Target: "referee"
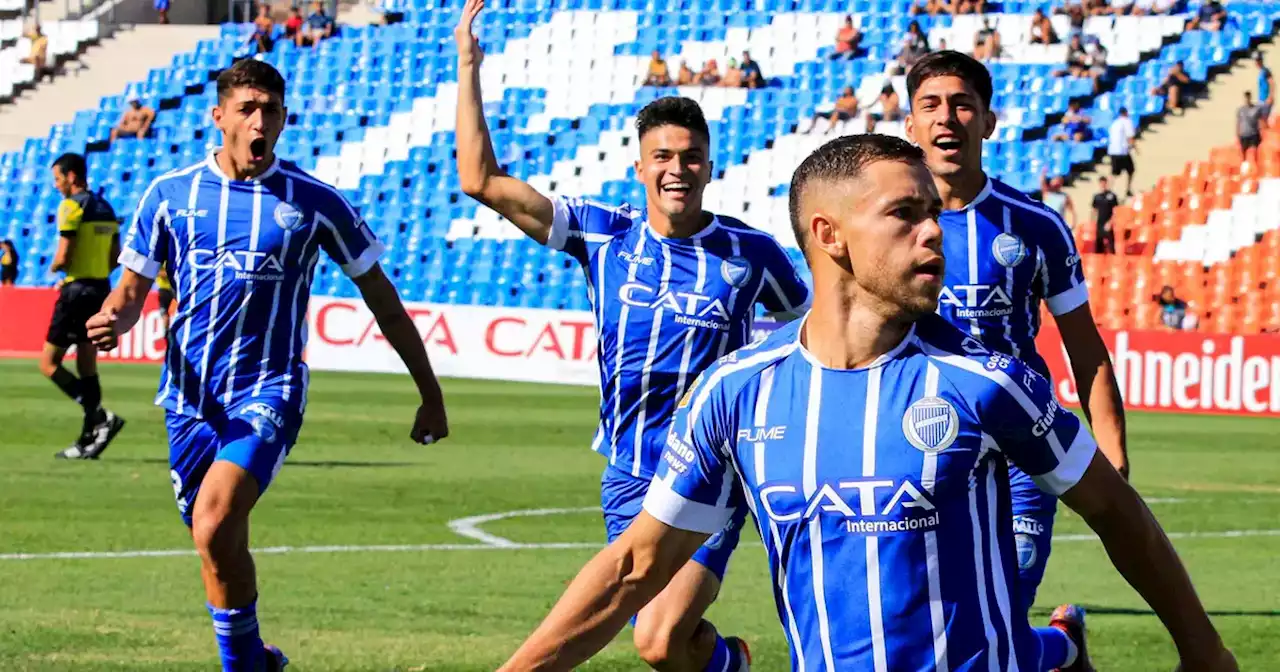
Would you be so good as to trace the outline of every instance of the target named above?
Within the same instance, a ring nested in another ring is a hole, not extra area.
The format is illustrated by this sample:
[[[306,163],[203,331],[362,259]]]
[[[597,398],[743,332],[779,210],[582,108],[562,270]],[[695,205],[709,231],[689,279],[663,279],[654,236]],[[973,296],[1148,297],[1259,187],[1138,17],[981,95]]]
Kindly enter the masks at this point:
[[[101,406],[102,395],[96,364],[96,348],[87,340],[85,322],[99,310],[110,291],[109,275],[115,267],[120,250],[119,225],[114,211],[108,201],[88,190],[86,163],[83,155],[68,153],[57,158],[51,167],[55,188],[64,196],[57,213],[59,236],[58,249],[49,270],[54,273],[65,273],[49,327],[40,363],[41,372],[69,397],[83,406],[84,416],[81,434],[70,447],[56,453],[56,457],[70,459],[97,459],[124,425],[124,420]],[[76,363],[78,378],[61,365],[65,352],[73,345],[77,346]]]

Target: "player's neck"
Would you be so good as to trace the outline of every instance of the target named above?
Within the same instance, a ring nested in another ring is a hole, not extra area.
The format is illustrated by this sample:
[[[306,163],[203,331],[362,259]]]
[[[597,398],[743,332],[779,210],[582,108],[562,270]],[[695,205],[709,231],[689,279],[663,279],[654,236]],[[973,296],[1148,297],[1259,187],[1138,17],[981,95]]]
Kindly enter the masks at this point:
[[[215,157],[215,162],[219,169],[230,179],[236,181],[250,181],[265,172],[274,164],[275,158],[273,153],[266,157],[259,167],[249,166],[238,166],[228,152],[224,150],[218,152]]]
[[[72,184],[69,189],[68,197],[74,196],[84,192],[88,191],[87,185],[76,184]]]
[[[935,176],[935,184],[943,203],[943,210],[960,210],[966,207],[980,195],[987,184],[988,178],[983,170],[966,171],[946,176]]]
[[[868,366],[901,344],[912,324],[886,317],[887,310],[878,309],[875,300],[851,286],[830,291],[815,290],[812,308],[806,318],[801,338],[803,346],[824,366],[835,369],[854,369]]]
[[[666,238],[680,239],[693,237],[711,224],[713,218],[711,214],[700,210],[685,216],[677,218],[668,217],[650,208],[649,226],[658,234]]]

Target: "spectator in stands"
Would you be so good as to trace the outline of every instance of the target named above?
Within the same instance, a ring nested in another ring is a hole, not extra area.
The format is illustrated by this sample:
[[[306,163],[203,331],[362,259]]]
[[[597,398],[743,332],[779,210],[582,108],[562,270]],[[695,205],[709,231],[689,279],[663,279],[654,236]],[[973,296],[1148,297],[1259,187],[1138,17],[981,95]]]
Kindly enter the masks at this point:
[[[907,30],[903,37],[900,50],[897,56],[897,66],[900,72],[906,72],[921,58],[929,52],[927,37],[918,22],[913,20],[909,25]]]
[[[13,241],[7,239],[0,242],[0,286],[10,286],[15,284],[18,276],[18,270],[19,256]]]
[[[922,15],[936,16],[940,14],[949,14],[953,13],[953,6],[943,0],[927,0],[922,4],[913,5],[909,11],[909,15]]]
[[[1069,37],[1079,35],[1083,35],[1083,27],[1086,16],[1083,6],[1080,0],[1072,0],[1056,9],[1054,13],[1066,15],[1070,24]]]
[[[31,28],[25,35],[30,42],[30,50],[28,56],[22,58],[19,62],[33,65],[35,72],[35,81],[39,81],[47,75],[52,76],[51,68],[48,67],[48,37],[42,33],[42,29],[39,23],[33,23]]]
[[[841,95],[835,102],[833,108],[828,111],[820,110],[814,113],[808,133],[812,133],[816,128],[818,120],[828,119],[827,135],[835,128],[836,124],[850,119],[857,115],[859,107],[858,99],[852,86],[846,86],[843,90]]]
[[[1244,91],[1244,103],[1237,111],[1236,115],[1238,140],[1243,160],[1255,160],[1257,147],[1261,144],[1261,129],[1263,117],[1263,107],[1254,103],[1251,92]]]
[[[1129,115],[1127,108],[1121,106],[1117,116],[1109,127],[1108,140],[1108,154],[1111,166],[1111,176],[1115,177],[1123,173],[1127,175],[1125,192],[1127,197],[1132,197],[1132,178],[1135,170],[1135,166],[1132,156],[1136,134],[1133,122]]]
[[[742,86],[742,71],[739,67],[736,59],[730,58],[724,77],[721,80],[719,86],[731,88],[737,88]]]
[[[1093,217],[1096,229],[1094,252],[1100,254],[1115,254],[1115,234],[1113,229],[1112,220],[1115,208],[1119,205],[1119,200],[1115,193],[1110,190],[1108,177],[1100,176],[1098,181],[1099,191],[1092,199]]]
[[[1221,31],[1225,24],[1227,17],[1227,12],[1223,5],[1217,0],[1209,0],[1201,4],[1196,14],[1187,24],[1187,30],[1204,30],[1216,32]]]
[[[1154,297],[1155,302],[1159,304],[1162,310],[1161,321],[1164,326],[1177,331],[1188,327],[1188,312],[1186,302],[1177,297],[1173,287],[1167,285],[1162,287],[1160,294]]]
[[[715,86],[719,84],[721,80],[718,64],[715,59],[710,59],[704,63],[701,70],[694,76],[694,83],[706,86]]]
[[[644,81],[644,86],[666,87],[671,85],[671,80],[667,64],[658,50],[654,50],[651,55],[651,59],[648,65],[646,77]]]
[[[1101,16],[1114,14],[1115,11],[1111,3],[1107,0],[1085,0],[1083,9],[1087,16]]]
[[[831,54],[831,59],[854,59],[862,37],[860,31],[855,27],[852,15],[846,15],[843,26],[839,29],[835,41],[835,51]]]
[[[991,26],[989,17],[983,16],[983,27],[975,34],[973,55],[975,59],[983,61],[999,57],[1000,53],[1000,33]]]
[[[1064,114],[1062,120],[1063,130],[1051,138],[1055,141],[1073,140],[1079,142],[1090,141],[1094,135],[1090,126],[1093,120],[1082,112],[1079,100],[1071,100],[1068,105],[1068,109]]]
[[[695,76],[695,74],[689,67],[686,61],[682,61],[677,75],[676,86],[687,86],[692,84]]]
[[[748,52],[744,50],[740,67],[742,75],[742,86],[746,88],[753,89],[763,88],[767,83],[757,62],[753,60]]]
[[[872,133],[878,121],[902,121],[905,116],[900,103],[900,98],[891,81],[886,81],[878,98],[882,110],[877,113],[869,112],[866,118],[866,133]]]
[[[1041,9],[1037,8],[1033,14],[1031,22],[1029,42],[1032,44],[1040,44],[1047,45],[1059,43],[1059,39],[1053,26],[1050,20]]]
[[[987,14],[986,0],[957,0],[954,12],[956,14]]]
[[[285,37],[290,40],[297,41],[304,22],[299,9],[295,6],[290,9],[288,18],[285,23]]]
[[[269,53],[274,45],[274,21],[270,14],[270,8],[268,4],[264,3],[258,5],[258,14],[254,21],[254,33],[250,40],[256,49],[256,53]]]
[[[153,6],[157,13],[157,20],[159,24],[165,25],[171,23],[168,17],[168,13],[170,5],[170,0],[154,0]]]
[[[1191,81],[1184,68],[1183,61],[1178,61],[1173,64],[1160,85],[1151,90],[1152,95],[1166,96],[1166,109],[1171,113],[1182,110],[1185,104],[1182,95],[1185,88]]]
[[[1265,66],[1263,54],[1258,51],[1255,55],[1255,62],[1259,69],[1257,84],[1258,88],[1257,99],[1262,110],[1262,119],[1264,123],[1270,121],[1274,99],[1274,81],[1270,70]]]
[[[312,13],[307,17],[305,25],[297,32],[296,45],[300,47],[310,45],[314,47],[334,34],[335,24],[334,20],[326,14],[323,4],[317,1],[312,4]]]
[[[1106,74],[1106,52],[1099,42],[1093,39],[1087,49],[1083,42],[1082,34],[1072,33],[1068,47],[1065,68],[1054,72],[1055,76],[1068,76],[1091,79],[1094,93],[1098,93],[1101,78]]]
[[[1064,218],[1070,228],[1074,231],[1077,225],[1077,219],[1074,204],[1069,195],[1063,189],[1065,180],[1060,176],[1048,177],[1047,169],[1043,169],[1041,179],[1041,201],[1060,216]]]
[[[131,136],[141,139],[145,138],[156,116],[155,110],[142,104],[142,100],[133,96],[129,101],[129,106],[123,113],[116,127],[111,130],[109,140],[113,143],[120,138]]]

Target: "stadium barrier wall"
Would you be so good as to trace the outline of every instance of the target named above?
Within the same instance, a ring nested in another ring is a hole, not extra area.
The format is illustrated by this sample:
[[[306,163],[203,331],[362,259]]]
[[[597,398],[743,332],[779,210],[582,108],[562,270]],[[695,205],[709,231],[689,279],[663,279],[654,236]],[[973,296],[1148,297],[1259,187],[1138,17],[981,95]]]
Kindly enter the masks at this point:
[[[47,288],[0,287],[0,357],[38,357],[43,349],[51,316],[58,294],[58,290]],[[166,347],[157,295],[154,291],[147,298],[138,325],[127,335],[118,348],[108,353],[100,353],[99,358],[105,360],[158,363],[162,361]],[[68,354],[74,356],[74,347]]]

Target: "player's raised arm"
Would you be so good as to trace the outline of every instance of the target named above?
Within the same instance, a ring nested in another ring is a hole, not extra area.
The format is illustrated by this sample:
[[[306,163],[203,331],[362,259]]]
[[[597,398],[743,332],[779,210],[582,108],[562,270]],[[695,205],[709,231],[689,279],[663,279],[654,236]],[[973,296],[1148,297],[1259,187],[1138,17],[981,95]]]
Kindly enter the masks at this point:
[[[484,6],[484,0],[467,0],[454,33],[458,48],[458,93],[456,130],[457,146],[457,167],[462,191],[510,220],[526,234],[541,244],[546,244],[550,237],[555,214],[552,202],[526,183],[505,173],[498,163],[484,116],[480,80],[480,66],[483,56],[478,40],[471,30],[473,22]]]

